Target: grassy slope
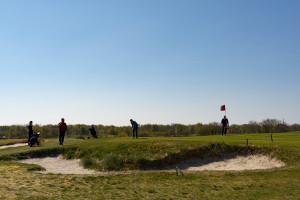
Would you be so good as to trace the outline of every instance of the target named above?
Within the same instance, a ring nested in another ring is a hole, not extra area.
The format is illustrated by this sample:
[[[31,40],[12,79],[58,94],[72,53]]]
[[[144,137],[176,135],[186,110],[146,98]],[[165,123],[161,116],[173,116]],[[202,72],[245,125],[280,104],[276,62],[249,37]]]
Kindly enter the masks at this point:
[[[59,145],[58,139],[44,139],[40,140],[41,142],[41,146],[39,147],[36,145],[32,146],[34,147],[24,146],[16,148],[12,148],[0,149],[0,157],[7,156],[15,154],[20,154],[30,152],[34,152],[39,151],[42,153],[53,152],[53,150],[57,149],[61,149],[70,147],[74,147],[84,141],[82,140],[81,140],[70,138],[66,138],[67,141],[65,146],[63,146],[63,147]],[[7,139],[5,143],[4,139],[1,145],[7,145],[17,143],[16,141],[12,142],[8,140]]]
[[[95,199],[300,199],[300,167],[299,160],[292,165],[281,169],[235,172],[211,172],[187,173],[183,176],[178,177],[175,172],[141,172],[109,175],[96,177],[90,176],[61,175],[51,174],[37,174],[27,171],[31,166],[6,162],[0,162],[0,197],[7,198],[28,199],[48,199]],[[101,149],[102,154],[110,155],[108,154],[113,151],[122,152],[134,152],[136,156],[143,155],[146,157],[157,157],[183,148],[217,142],[235,145],[246,143],[246,139],[249,139],[249,145],[262,146],[269,146],[290,151],[292,151],[300,157],[300,132],[295,133],[273,134],[274,143],[270,142],[270,134],[236,135],[230,135],[226,137],[216,136],[195,137],[187,138],[142,138],[138,140],[134,140],[127,138],[116,139],[80,140],[66,139],[66,148],[74,146],[82,149],[81,153],[83,157],[89,154],[97,155],[97,149]],[[4,150],[0,150],[0,156],[27,150],[35,150],[39,148],[19,147],[20,150],[8,149]],[[57,145],[57,140],[49,140],[44,142],[42,148],[62,148]],[[149,150],[149,143],[152,147]],[[143,147],[147,147],[144,152]]]
[[[277,143],[267,141],[261,137],[261,140],[265,140],[265,146],[262,141],[258,142],[259,140],[258,136],[252,135],[253,138],[248,140],[250,146],[246,146],[246,139],[235,136],[230,136],[225,138],[217,137],[203,137],[181,138],[146,138],[139,140],[126,139],[120,140],[110,140],[99,142],[99,140],[87,141],[78,146],[81,151],[75,150],[71,151],[67,157],[72,158],[72,157],[81,158],[85,166],[100,170],[113,170],[136,169],[142,169],[148,166],[163,167],[163,166],[173,164],[176,160],[181,159],[188,158],[195,155],[205,157],[205,156],[218,155],[229,151],[250,152],[260,151],[263,146],[271,149],[263,151],[264,153],[269,152],[275,153],[277,157],[286,161],[291,161],[295,162],[296,157],[294,153],[289,155],[291,150],[294,152],[297,147],[292,145],[288,148],[280,150],[280,145]],[[290,158],[284,158],[286,156],[294,156]],[[279,142],[279,137],[275,139]],[[244,146],[243,149],[239,147]],[[211,144],[217,144],[214,146]]]
[[[24,143],[28,141],[25,139],[0,139],[0,146],[5,145],[15,144],[18,143]]]

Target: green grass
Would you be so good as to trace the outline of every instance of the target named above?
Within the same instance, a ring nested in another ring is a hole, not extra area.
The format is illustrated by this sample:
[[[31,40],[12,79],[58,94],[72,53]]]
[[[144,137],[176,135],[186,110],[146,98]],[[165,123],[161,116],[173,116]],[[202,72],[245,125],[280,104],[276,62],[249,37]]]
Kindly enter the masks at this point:
[[[0,139],[0,146],[5,145],[9,145],[19,143],[25,143],[28,141],[25,139]]]
[[[34,169],[41,170],[38,166],[2,161],[0,163],[0,199],[107,199],[296,199],[300,200],[300,132],[273,134],[273,143],[270,138],[270,134],[257,134],[218,136],[164,138],[141,138],[137,140],[129,138],[108,138],[85,140],[79,140],[67,138],[63,147],[59,146],[57,139],[48,139],[43,142],[41,147],[20,147],[0,150],[0,159],[4,160],[61,153],[68,158],[81,158],[84,165],[90,168],[101,170],[116,170],[145,168],[150,165],[159,166],[171,164],[176,161],[194,156],[216,156],[223,153],[235,151],[241,153],[261,153],[270,154],[286,162],[287,166],[279,169],[261,170],[238,172],[184,172],[184,176],[176,176],[176,172],[161,172],[137,171],[118,174],[114,173],[102,176],[47,174],[39,174],[29,171]],[[249,146],[245,145],[248,138]]]
[[[16,159],[27,158],[31,156],[40,156],[52,154],[56,154],[64,151],[69,148],[73,148],[81,142],[84,140],[82,140],[71,138],[66,138],[67,141],[66,141],[64,146],[60,146],[58,140],[59,139],[40,139],[41,143],[41,146],[39,147],[35,145],[34,147],[25,146],[14,148],[12,148],[0,149],[0,160],[7,160]],[[10,141],[6,141],[8,142],[2,144],[4,145],[13,144],[19,142],[8,143]],[[27,142],[27,140],[23,140],[23,142]]]
[[[113,170],[117,171],[122,170],[146,169],[150,167],[160,168],[174,164],[179,161],[193,157],[204,157],[219,156],[226,153],[253,154],[258,153],[265,154],[269,154],[289,164],[299,165],[299,145],[300,135],[298,131],[294,133],[289,133],[273,134],[273,143],[270,138],[270,134],[260,134],[238,135],[218,136],[188,137],[160,137],[134,139],[128,138],[110,138],[83,140],[67,138],[64,147],[58,145],[57,139],[50,139],[46,140],[42,143],[42,147],[27,147],[13,148],[0,150],[0,160],[25,159],[23,158],[34,157],[52,154],[63,154],[67,159],[78,158],[82,159],[82,164],[87,168],[93,169],[101,171]],[[248,138],[248,145],[245,144]]]

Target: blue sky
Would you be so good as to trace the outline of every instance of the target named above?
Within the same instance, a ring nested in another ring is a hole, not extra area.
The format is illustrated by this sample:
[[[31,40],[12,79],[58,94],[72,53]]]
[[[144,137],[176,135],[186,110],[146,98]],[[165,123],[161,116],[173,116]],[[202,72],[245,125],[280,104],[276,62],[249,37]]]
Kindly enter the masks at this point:
[[[227,108],[227,115],[231,124],[247,123],[251,120],[260,121],[267,118],[283,119],[289,123],[300,123],[299,115],[300,111],[300,63],[300,2],[296,0],[278,1],[243,1],[161,0],[146,1],[134,0],[123,1],[119,0],[105,1],[53,0],[49,1],[29,0],[2,0],[0,4],[0,79],[1,103],[0,125],[25,124],[30,120],[38,124],[57,124],[63,116],[69,124],[83,123],[87,124],[128,125],[131,118],[142,124],[150,123],[163,124],[177,123],[190,124],[220,121],[225,112],[220,112],[220,106],[225,104]]]

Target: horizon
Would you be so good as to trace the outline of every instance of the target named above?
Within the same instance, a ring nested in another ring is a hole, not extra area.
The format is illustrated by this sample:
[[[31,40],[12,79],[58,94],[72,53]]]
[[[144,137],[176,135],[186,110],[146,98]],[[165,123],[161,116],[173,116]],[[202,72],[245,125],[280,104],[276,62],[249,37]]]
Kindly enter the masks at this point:
[[[149,125],[160,125],[165,126],[177,124],[188,126],[193,125],[200,124],[204,125],[208,125],[212,123],[218,123],[221,127],[221,122],[215,121],[211,121],[213,122],[205,123],[199,122],[192,124],[174,123],[166,124],[150,123],[146,123],[142,124],[138,123],[140,125],[138,126]],[[67,123],[67,125],[72,125],[70,126],[79,125],[83,125],[88,126],[92,125],[99,126],[97,125],[108,126],[113,126],[118,127],[131,126],[130,122],[128,125],[123,125],[105,124],[84,124],[80,123],[76,124],[71,124]],[[271,119],[272,120],[277,120],[280,124],[284,124],[288,126],[294,125],[296,124],[300,125],[300,124],[296,123],[289,123],[284,120],[275,119],[267,118],[263,120]],[[228,123],[231,125],[229,126],[236,125],[245,125],[251,123],[249,122],[254,122],[260,124],[264,121],[262,120],[260,121],[251,120],[247,123],[242,124],[238,124],[232,123],[234,124]],[[1,126],[26,126],[30,123],[20,124],[0,125]],[[33,123],[33,126],[46,126],[50,125],[52,126],[56,126],[59,124],[37,124]]]

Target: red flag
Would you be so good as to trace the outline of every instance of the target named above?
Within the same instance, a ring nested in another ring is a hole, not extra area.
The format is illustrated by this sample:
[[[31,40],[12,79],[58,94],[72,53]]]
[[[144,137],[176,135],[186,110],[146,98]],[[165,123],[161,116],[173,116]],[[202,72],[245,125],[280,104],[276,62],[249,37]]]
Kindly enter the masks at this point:
[[[221,105],[220,109],[221,111],[225,111],[225,105]]]

